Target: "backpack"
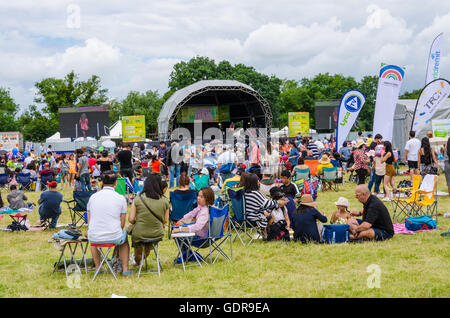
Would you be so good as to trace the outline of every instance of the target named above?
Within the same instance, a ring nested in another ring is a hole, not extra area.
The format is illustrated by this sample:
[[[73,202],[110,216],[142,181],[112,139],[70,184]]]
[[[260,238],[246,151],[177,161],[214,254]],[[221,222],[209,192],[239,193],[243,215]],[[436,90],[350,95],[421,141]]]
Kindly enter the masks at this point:
[[[315,201],[318,195],[318,180],[305,180],[304,183],[302,194],[302,195],[306,194],[310,194]]]
[[[279,240],[290,241],[290,235],[288,231],[286,229],[287,224],[285,220],[281,220],[277,222],[270,225],[270,228],[268,232],[267,239],[268,241]]]
[[[334,224],[332,225],[325,225],[323,226],[322,235],[321,241],[326,243],[328,244],[332,244],[348,242],[350,240],[349,237],[349,225],[347,224],[340,224],[338,225]]]
[[[15,231],[28,231],[28,228],[23,224],[19,222],[15,221],[14,221],[9,225],[8,224],[7,229],[11,230],[12,232]]]
[[[437,229],[437,224],[436,220],[435,220],[429,216],[420,216],[416,217],[409,217],[405,219],[405,228],[410,231],[427,230]]]

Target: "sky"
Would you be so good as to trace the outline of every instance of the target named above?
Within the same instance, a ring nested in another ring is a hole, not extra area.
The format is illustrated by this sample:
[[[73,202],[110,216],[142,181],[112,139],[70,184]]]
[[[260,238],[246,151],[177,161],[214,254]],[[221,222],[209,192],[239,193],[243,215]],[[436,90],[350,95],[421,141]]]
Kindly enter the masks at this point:
[[[121,100],[131,91],[157,90],[162,96],[168,89],[168,80],[174,64],[199,56],[206,56],[216,61],[227,60],[233,64],[242,63],[254,67],[257,71],[282,78],[298,80],[326,72],[351,76],[358,80],[367,75],[378,75],[381,62],[406,67],[402,91],[422,88],[424,84],[427,60],[431,43],[439,33],[444,32],[443,49],[441,60],[441,77],[450,78],[450,32],[446,33],[450,28],[450,1],[404,1],[324,0],[308,1],[224,0],[106,1],[22,0],[12,1],[0,0],[0,87],[9,88],[12,96],[23,110],[33,103],[35,94],[34,83],[48,77],[62,78],[73,69],[84,81],[94,74],[100,76],[103,89],[107,87],[109,98]]]

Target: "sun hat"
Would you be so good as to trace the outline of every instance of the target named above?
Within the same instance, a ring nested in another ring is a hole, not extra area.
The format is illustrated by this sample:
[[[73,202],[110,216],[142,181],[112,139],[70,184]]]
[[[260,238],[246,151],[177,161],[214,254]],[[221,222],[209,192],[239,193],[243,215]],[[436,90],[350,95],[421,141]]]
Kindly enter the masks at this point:
[[[331,163],[331,161],[328,156],[327,154],[323,154],[321,159],[319,160],[319,164],[325,165]]]
[[[343,197],[339,197],[336,203],[335,201],[334,204],[338,206],[338,205],[347,207],[349,206],[349,202],[348,199],[347,199]]]
[[[200,172],[200,173],[205,175],[209,175],[209,172],[207,168],[203,168]]]
[[[305,194],[302,196],[301,205],[304,205],[313,207],[317,207],[318,203],[319,202],[314,201],[311,194]]]
[[[358,148],[366,143],[363,141],[365,140],[359,139],[356,144],[355,147]]]

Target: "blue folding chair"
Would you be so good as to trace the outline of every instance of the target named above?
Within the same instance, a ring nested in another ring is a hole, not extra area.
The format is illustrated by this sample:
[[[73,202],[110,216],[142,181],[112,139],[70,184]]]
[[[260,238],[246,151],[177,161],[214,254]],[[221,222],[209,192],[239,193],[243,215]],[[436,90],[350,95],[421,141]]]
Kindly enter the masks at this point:
[[[338,184],[336,183],[337,177],[337,168],[335,167],[332,168],[322,167],[323,175],[319,177],[322,183],[322,191],[331,190],[338,191]]]
[[[210,186],[209,185],[209,175],[197,174],[199,175],[194,175],[194,183],[196,191],[200,191],[202,188]]]
[[[232,188],[227,190],[229,201],[231,205],[233,213],[230,224],[231,225],[231,229],[235,231],[236,235],[232,241],[235,241],[238,237],[243,245],[247,245],[247,238],[251,238],[248,244],[249,246],[254,239],[253,234],[261,234],[259,227],[253,224],[246,218],[245,205],[244,191],[242,187],[238,188]]]
[[[2,173],[4,174],[0,174],[0,190],[2,189],[6,189],[8,184],[9,184],[9,177],[8,173]]]
[[[189,190],[185,191],[174,191],[170,192],[170,198],[171,208],[169,211],[169,222],[168,229],[169,227],[168,235],[169,240],[171,235],[172,229],[172,224],[174,224],[183,218],[186,214],[194,209],[197,204],[197,194],[195,190]]]
[[[31,173],[25,173],[21,172],[17,174],[16,179],[17,183],[21,185],[22,189],[22,190],[31,191],[31,186],[32,182],[31,177]]]
[[[209,259],[209,263],[214,264],[219,256],[223,256],[226,260],[232,260],[232,243],[230,227],[229,210],[229,205],[221,206],[219,203],[219,206],[211,206],[209,209],[210,218],[209,219],[208,237],[205,239],[194,241],[193,240],[192,245],[198,248],[194,251],[198,254],[198,250],[205,248],[209,248],[209,254],[202,259]],[[225,253],[222,247],[226,244],[228,239],[230,242],[230,257]]]
[[[294,181],[301,180],[301,179],[306,180],[310,179],[311,174],[310,173],[310,169],[309,167],[305,169],[296,168],[294,169],[293,178]]]

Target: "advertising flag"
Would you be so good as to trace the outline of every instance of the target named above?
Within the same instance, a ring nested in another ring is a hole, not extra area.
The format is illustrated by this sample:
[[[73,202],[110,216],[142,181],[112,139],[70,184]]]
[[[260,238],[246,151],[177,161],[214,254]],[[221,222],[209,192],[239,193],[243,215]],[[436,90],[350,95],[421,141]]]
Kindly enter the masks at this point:
[[[431,82],[425,86],[420,94],[416,104],[411,130],[415,131],[417,135],[424,127],[428,126],[429,122],[431,121],[432,117],[443,101],[447,99],[450,93],[450,82],[444,79],[438,79]]]
[[[336,128],[336,151],[338,151],[347,137],[361,110],[365,102],[365,97],[360,91],[356,90],[351,90],[346,92],[341,99],[339,107]]]
[[[123,142],[140,142],[145,141],[145,115],[139,115],[137,116],[122,116],[122,126]]]
[[[288,125],[289,137],[293,137],[298,135],[299,133],[303,136],[310,136],[309,113],[307,112],[289,112],[288,115]]]
[[[443,33],[440,33],[434,40],[430,48],[430,52],[429,52],[427,68],[426,79],[425,85],[429,83],[434,80],[438,79],[440,74],[440,61],[442,54],[442,43]]]
[[[382,64],[380,70],[375,107],[373,130],[373,134],[382,134],[383,140],[392,141],[393,125],[393,120],[396,106],[404,74],[404,69],[399,66]]]

